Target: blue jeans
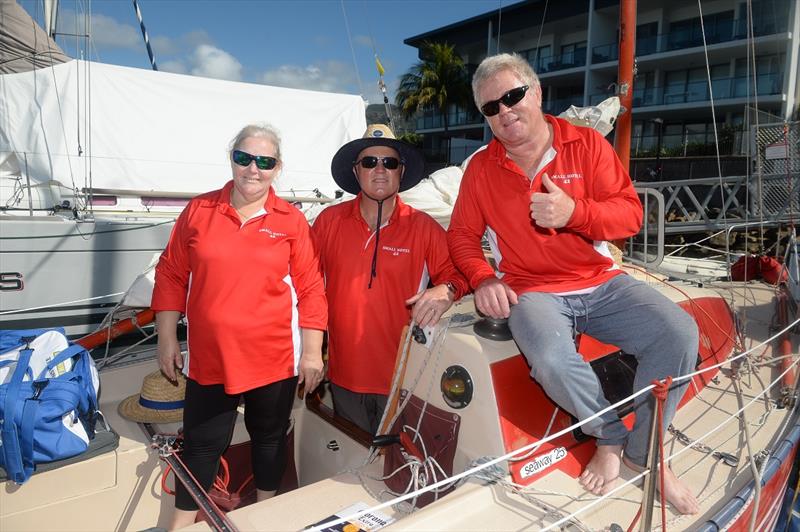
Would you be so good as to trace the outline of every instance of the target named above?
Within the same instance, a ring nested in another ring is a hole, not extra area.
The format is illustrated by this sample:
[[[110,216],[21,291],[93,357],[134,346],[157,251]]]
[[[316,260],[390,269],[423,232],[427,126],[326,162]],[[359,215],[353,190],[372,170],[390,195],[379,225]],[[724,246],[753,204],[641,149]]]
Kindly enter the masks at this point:
[[[519,299],[519,303],[512,308],[509,325],[515,340],[531,367],[531,376],[538,382],[553,401],[581,421],[609,406],[597,377],[591,367],[576,350],[574,339],[575,333],[585,333],[604,343],[612,344],[637,358],[638,366],[634,382],[634,392],[648,386],[652,380],[685,375],[694,369],[698,353],[698,330],[695,322],[688,313],[652,287],[627,275],[618,275],[588,294],[561,296],[540,292],[525,293]],[[639,466],[646,463],[649,433],[654,403],[650,393],[635,398],[636,421],[630,434],[613,410],[583,426],[581,430],[598,438],[598,445],[623,445],[626,458]],[[686,390],[688,380],[672,386],[664,410],[664,429],[671,422],[679,402]]]

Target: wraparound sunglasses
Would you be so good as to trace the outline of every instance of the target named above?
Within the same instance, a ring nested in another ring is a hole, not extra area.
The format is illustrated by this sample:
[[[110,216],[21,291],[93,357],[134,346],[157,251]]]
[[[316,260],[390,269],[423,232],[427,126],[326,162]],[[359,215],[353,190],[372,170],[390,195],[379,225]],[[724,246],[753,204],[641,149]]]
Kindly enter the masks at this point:
[[[232,158],[233,162],[240,166],[245,167],[249,166],[252,161],[256,161],[256,165],[259,170],[270,170],[276,167],[277,161],[276,157],[260,155],[254,155],[238,150],[234,150],[232,153]]]
[[[363,168],[368,169],[372,169],[376,167],[379,160],[386,170],[396,170],[402,162],[401,160],[395,157],[388,156],[386,157],[366,156],[354,162],[354,165],[359,165]]]
[[[500,103],[509,108],[513,107],[523,99],[529,87],[528,85],[523,85],[525,86],[518,87],[507,92],[498,99],[487,102],[480,107],[481,113],[487,117],[495,116],[500,112]]]

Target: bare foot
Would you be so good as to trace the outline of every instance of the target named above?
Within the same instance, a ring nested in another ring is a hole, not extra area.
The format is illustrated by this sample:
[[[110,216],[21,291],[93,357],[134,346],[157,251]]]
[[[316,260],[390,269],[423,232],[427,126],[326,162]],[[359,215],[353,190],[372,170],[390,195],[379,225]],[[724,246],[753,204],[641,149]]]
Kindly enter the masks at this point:
[[[668,465],[664,472],[664,495],[666,500],[681,514],[696,514],[700,512],[699,503],[691,491],[674,473]],[[640,472],[646,469],[623,458],[625,465],[635,471]],[[657,489],[660,489],[660,480],[656,478],[657,484]]]
[[[583,472],[579,478],[580,484],[588,491],[596,495],[601,495],[607,493],[612,488],[613,482],[619,475],[622,447],[621,445],[598,445],[595,453]]]

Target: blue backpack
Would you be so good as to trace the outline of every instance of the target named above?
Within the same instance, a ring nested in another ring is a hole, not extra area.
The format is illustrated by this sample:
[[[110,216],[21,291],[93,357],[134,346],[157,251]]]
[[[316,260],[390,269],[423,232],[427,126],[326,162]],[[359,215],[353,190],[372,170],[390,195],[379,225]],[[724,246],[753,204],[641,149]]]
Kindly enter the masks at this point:
[[[86,451],[94,434],[94,427],[97,408],[97,374],[89,352],[78,344],[69,345],[62,329],[33,329],[29,330],[0,330],[0,444],[0,464],[6,471],[8,478],[20,484],[28,480],[37,464],[71,457]]]

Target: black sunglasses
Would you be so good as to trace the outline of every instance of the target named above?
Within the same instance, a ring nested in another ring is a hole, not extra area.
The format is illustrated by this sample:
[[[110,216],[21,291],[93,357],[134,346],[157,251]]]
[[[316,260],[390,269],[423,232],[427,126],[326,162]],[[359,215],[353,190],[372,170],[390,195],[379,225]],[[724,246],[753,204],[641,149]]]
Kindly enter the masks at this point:
[[[388,156],[386,157],[366,156],[354,162],[354,165],[359,165],[365,169],[372,169],[376,167],[380,161],[384,168],[388,170],[394,170],[398,168],[404,162],[395,157]]]
[[[500,103],[509,108],[512,107],[521,101],[529,88],[528,84],[523,86],[518,87],[507,92],[498,99],[487,102],[480,107],[481,113],[487,117],[495,116],[500,112]]]
[[[234,150],[232,153],[232,158],[233,162],[240,166],[245,167],[249,166],[252,161],[256,161],[256,165],[259,170],[270,170],[276,167],[277,161],[276,157],[260,155],[254,155],[238,150]]]

